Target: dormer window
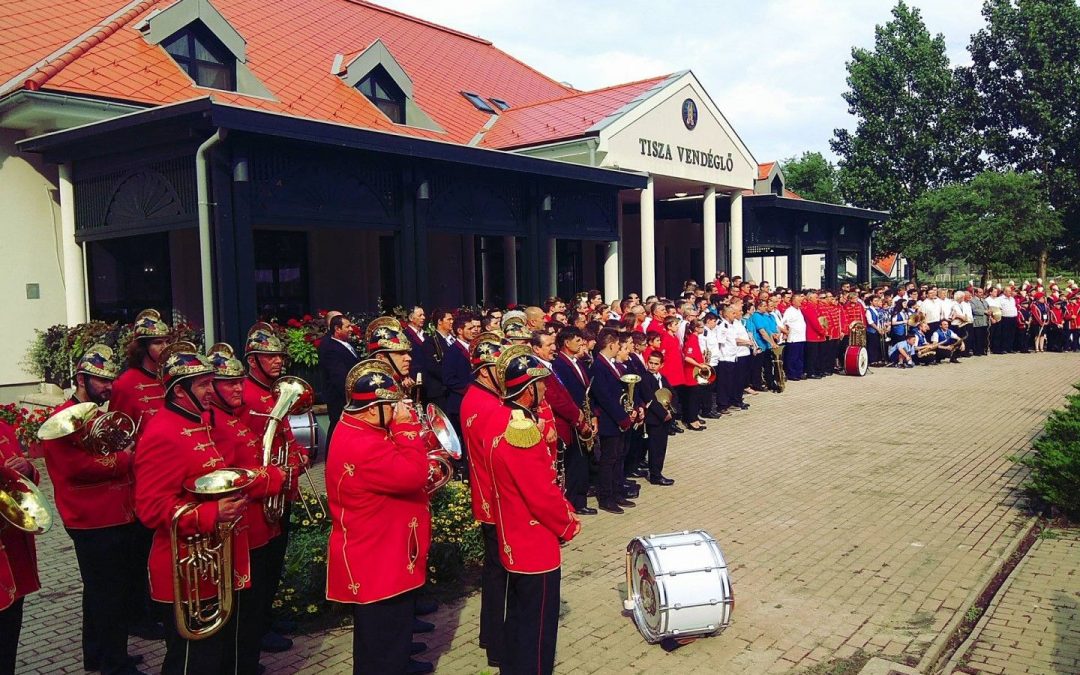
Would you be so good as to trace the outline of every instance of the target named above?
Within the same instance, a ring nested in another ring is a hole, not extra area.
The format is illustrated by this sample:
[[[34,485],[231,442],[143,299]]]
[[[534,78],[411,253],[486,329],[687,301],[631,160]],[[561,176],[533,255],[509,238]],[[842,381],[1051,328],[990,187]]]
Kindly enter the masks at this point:
[[[492,114],[496,114],[496,110],[482,98],[478,94],[470,92],[462,91],[462,95],[474,105],[478,110]]]
[[[198,86],[227,91],[236,91],[236,60],[228,48],[200,23],[194,22],[161,43],[174,60],[195,82]]]
[[[393,122],[397,124],[404,124],[406,120],[406,96],[389,75],[383,67],[377,67],[355,86],[370,101]]]

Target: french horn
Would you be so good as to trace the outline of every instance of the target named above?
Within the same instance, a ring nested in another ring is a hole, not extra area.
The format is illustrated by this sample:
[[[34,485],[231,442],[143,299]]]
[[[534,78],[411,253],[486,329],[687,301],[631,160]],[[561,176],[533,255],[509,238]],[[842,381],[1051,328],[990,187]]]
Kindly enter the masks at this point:
[[[46,499],[35,484],[12,468],[0,466],[0,518],[21,531],[36,535],[43,534],[52,528],[52,515],[48,508]]]
[[[58,412],[48,418],[38,430],[38,439],[45,441],[74,436],[73,440],[77,445],[94,454],[106,455],[126,449],[133,441],[137,433],[137,427],[130,415],[117,411],[102,411],[98,405],[92,402],[86,402],[73,405]]]

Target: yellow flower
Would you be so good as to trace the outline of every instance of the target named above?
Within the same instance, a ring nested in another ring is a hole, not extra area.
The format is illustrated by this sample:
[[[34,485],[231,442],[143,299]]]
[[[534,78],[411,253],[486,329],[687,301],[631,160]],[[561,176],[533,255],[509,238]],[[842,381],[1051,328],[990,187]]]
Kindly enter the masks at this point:
[[[307,607],[307,611],[309,614],[313,614],[317,613],[318,609],[316,605],[310,603]]]

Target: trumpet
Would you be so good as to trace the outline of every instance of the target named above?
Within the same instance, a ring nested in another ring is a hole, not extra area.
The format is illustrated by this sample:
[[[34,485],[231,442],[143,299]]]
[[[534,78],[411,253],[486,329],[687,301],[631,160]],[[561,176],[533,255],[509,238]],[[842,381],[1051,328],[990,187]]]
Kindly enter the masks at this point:
[[[133,441],[138,431],[137,426],[130,416],[118,411],[103,411],[93,401],[74,405],[58,412],[48,418],[38,431],[38,438],[42,440],[53,440],[74,435],[73,441],[83,449],[94,454],[106,455],[126,449]]]
[[[446,414],[436,405],[430,403],[424,408],[417,405],[418,416],[424,431],[430,434],[437,441],[437,446],[428,451],[427,457],[429,464],[429,475],[425,490],[428,494],[432,494],[451,480],[454,475],[453,461],[461,461],[462,453],[461,443]]]
[[[280,424],[287,416],[307,413],[314,404],[314,392],[310,384],[300,378],[293,376],[284,376],[277,379],[272,388],[272,393],[275,398],[274,406],[268,414],[269,419],[262,440],[262,466],[277,466],[285,472],[285,489],[280,493],[266,498],[264,502],[264,512],[268,521],[277,522],[284,516],[287,500],[286,489],[291,485],[295,468],[288,463],[290,443],[282,442],[275,453],[274,443]],[[305,473],[309,488],[319,508],[318,516],[311,512],[306,499],[300,499],[310,520],[325,520],[327,511],[309,474]]]
[[[0,465],[0,523],[5,521],[21,531],[33,534],[43,534],[52,528],[52,516],[44,496],[33,482],[11,468]]]
[[[211,534],[197,533],[183,538],[183,548],[181,544],[180,522],[183,517],[197,508],[201,502],[197,501],[184,504],[175,510],[170,525],[170,545],[174,564],[172,572],[174,600],[174,617],[178,633],[186,640],[197,640],[207,638],[218,632],[228,621],[233,611],[234,591],[232,533],[237,521],[218,523]],[[251,480],[253,473],[245,469],[228,468],[216,470],[206,475],[185,482],[185,489],[201,498],[219,498],[238,491]],[[213,592],[203,593],[203,583],[214,586]]]

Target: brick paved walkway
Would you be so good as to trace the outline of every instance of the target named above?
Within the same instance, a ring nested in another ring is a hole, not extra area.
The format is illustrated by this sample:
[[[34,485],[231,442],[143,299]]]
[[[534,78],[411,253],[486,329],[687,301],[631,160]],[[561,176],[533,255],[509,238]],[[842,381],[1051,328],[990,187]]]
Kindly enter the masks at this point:
[[[1036,542],[1002,587],[966,644],[961,647],[962,662],[969,672],[998,674],[1027,673],[1080,673],[1080,529],[1049,531],[1050,538],[1045,535]]]
[[[584,531],[564,552],[563,610],[557,666],[558,673],[748,673],[792,671],[863,649],[896,660],[917,659],[960,608],[961,602],[1007,545],[1024,520],[1014,488],[1021,475],[1005,457],[1026,448],[1050,410],[1061,403],[1080,373],[1080,358],[1071,354],[995,356],[913,371],[877,370],[863,380],[839,376],[820,381],[791,383],[788,393],[750,396],[751,410],[711,423],[708,432],[681,434],[670,445],[667,473],[679,482],[672,488],[645,487],[637,508],[620,517],[606,514],[586,518]],[[721,636],[699,641],[670,654],[644,643],[630,620],[620,615],[625,544],[636,535],[702,528],[718,538],[731,566],[738,601],[733,626]],[[44,591],[28,599],[19,673],[79,673],[79,582],[71,544],[61,527],[40,539]],[[440,673],[477,673],[489,670],[476,643],[479,597],[473,596],[439,610],[436,633],[424,636]],[[291,653],[263,656],[271,673],[348,673],[350,634],[345,630],[300,637]],[[134,640],[132,649],[147,655],[146,670],[156,673],[162,649]]]

